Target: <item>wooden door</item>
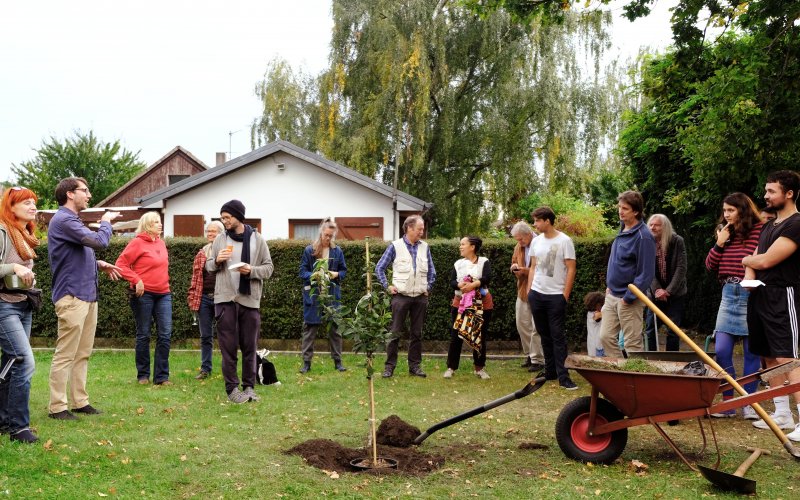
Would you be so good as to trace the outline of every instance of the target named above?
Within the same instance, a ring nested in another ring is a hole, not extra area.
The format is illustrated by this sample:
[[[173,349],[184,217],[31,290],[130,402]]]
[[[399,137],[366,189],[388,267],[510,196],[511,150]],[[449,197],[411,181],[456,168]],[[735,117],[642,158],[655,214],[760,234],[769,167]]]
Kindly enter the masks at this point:
[[[374,239],[383,240],[383,218],[379,217],[335,217],[338,228],[337,238],[344,240],[361,240],[368,236]]]
[[[205,221],[203,215],[173,215],[173,236],[197,236],[202,237],[204,234],[204,225]]]

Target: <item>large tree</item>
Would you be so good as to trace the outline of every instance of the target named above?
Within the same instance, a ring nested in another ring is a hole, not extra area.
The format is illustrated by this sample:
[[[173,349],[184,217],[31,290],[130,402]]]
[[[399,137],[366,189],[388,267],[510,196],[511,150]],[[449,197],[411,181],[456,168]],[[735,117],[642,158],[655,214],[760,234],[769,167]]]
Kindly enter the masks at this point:
[[[300,135],[312,138],[319,152],[392,186],[397,177],[397,188],[436,203],[431,216],[436,234],[451,236],[483,228],[504,209],[539,187],[580,191],[584,184],[583,170],[602,165],[618,122],[620,78],[605,78],[599,60],[608,40],[604,29],[611,18],[604,12],[565,12],[557,24],[542,16],[522,22],[501,10],[480,15],[458,4],[439,0],[334,0],[333,9],[334,26],[329,67],[312,85],[316,92],[315,113],[306,108],[306,118],[294,122],[312,124]],[[266,102],[264,116],[280,116],[271,109],[298,110],[304,106]],[[284,73],[279,78],[302,88],[304,83]],[[262,126],[255,134],[267,137]],[[264,88],[277,84],[265,80]]]
[[[800,13],[800,2],[770,0],[736,1],[698,0],[681,2],[673,15],[675,48],[666,54],[654,58],[644,66],[640,84],[644,99],[642,108],[633,116],[622,137],[620,145],[634,181],[648,196],[650,208],[704,218],[707,226],[719,211],[719,202],[726,193],[740,190],[760,197],[766,172],[779,169],[796,169],[800,158],[800,126],[797,117],[800,112],[800,27],[797,23]],[[648,1],[640,0],[631,5],[640,9],[647,7]]]
[[[61,141],[54,137],[44,141],[33,159],[12,166],[12,171],[16,176],[18,183],[27,187],[35,192],[39,199],[39,208],[57,208],[54,191],[60,179],[73,176],[87,178],[95,203],[102,200],[140,172],[146,168],[146,164],[138,159],[138,152],[134,153],[123,148],[118,140],[108,143],[98,139],[91,130],[87,135],[76,130],[74,136]]]

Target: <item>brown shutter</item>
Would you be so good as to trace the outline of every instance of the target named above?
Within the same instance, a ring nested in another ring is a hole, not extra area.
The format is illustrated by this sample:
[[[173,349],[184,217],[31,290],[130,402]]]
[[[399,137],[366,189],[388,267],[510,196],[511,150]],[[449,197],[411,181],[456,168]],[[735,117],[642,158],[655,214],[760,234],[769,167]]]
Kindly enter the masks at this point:
[[[337,238],[344,240],[361,240],[368,236],[377,239],[383,240],[383,218],[377,217],[336,217],[335,220],[338,227],[338,231]]]
[[[205,221],[203,215],[173,215],[173,223],[174,227],[173,234],[175,236],[198,236],[202,237],[204,234],[204,225]]]

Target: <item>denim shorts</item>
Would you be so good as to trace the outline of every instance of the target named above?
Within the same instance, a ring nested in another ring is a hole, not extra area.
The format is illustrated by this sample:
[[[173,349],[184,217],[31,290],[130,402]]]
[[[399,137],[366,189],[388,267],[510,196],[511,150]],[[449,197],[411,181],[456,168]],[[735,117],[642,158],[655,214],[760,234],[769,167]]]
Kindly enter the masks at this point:
[[[749,295],[749,291],[744,289],[739,283],[727,283],[723,286],[722,293],[722,298],[717,317],[714,331],[727,333],[732,335],[743,336],[748,335],[747,316],[747,304]]]

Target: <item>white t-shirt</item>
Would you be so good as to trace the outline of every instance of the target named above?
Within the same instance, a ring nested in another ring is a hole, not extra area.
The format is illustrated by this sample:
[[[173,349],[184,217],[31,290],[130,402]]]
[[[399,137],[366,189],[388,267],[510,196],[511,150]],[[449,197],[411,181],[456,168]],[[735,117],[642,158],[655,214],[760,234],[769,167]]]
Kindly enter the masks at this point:
[[[535,291],[548,295],[563,294],[566,282],[567,270],[564,260],[569,259],[575,260],[576,256],[572,239],[563,233],[559,232],[554,238],[546,238],[543,233],[533,239],[531,245],[532,249],[531,254],[536,260],[535,274],[531,288]]]

